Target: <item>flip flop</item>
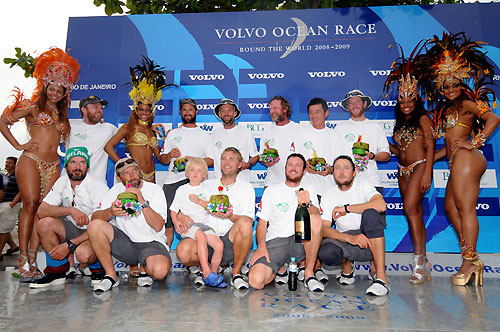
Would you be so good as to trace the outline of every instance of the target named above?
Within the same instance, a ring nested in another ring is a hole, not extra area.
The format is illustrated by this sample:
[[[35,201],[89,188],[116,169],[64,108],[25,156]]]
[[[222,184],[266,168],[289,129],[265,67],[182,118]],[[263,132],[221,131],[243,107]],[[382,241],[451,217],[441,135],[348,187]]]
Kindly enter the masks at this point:
[[[209,286],[219,288],[224,288],[228,287],[228,284],[224,282],[224,277],[213,272],[211,272],[207,278],[203,278],[204,283]]]

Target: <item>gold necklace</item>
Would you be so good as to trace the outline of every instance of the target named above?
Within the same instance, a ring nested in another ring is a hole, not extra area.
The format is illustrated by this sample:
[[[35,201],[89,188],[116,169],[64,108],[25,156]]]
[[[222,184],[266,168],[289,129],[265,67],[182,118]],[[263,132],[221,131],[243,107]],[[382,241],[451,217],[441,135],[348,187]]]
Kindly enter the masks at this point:
[[[146,125],[148,125],[148,121],[144,121],[140,119],[138,119],[139,124],[144,125],[148,126]]]

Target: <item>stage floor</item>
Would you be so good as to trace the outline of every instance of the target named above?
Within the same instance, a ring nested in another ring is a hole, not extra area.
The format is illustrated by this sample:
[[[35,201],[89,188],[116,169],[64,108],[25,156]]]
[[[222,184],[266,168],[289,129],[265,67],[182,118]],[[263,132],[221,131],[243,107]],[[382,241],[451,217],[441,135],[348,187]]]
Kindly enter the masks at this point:
[[[355,284],[351,286],[341,286],[331,277],[324,293],[308,293],[300,283],[297,292],[289,292],[286,286],[280,287],[273,284],[260,291],[236,291],[231,288],[221,289],[206,288],[196,289],[193,285],[193,275],[178,271],[170,273],[166,281],[155,282],[151,288],[138,288],[136,279],[121,279],[120,286],[109,292],[94,294],[91,289],[90,278],[81,276],[62,285],[41,289],[31,289],[25,284],[21,284],[7,272],[0,271],[0,330],[5,331],[134,331],[276,331],[288,331],[305,328],[320,331],[332,330],[341,331],[394,331],[500,331],[500,279],[487,279],[483,287],[462,287],[452,286],[447,277],[437,277],[421,285],[410,285],[406,276],[391,276],[390,281],[392,290],[389,296],[379,298],[367,296],[363,293],[369,284],[366,276],[358,276]]]

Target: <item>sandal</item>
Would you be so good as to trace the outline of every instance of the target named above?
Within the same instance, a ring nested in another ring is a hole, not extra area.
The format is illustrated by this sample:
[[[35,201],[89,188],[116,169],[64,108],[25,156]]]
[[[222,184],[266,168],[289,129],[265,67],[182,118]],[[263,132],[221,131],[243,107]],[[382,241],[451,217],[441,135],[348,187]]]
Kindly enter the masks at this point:
[[[418,255],[414,255],[413,266],[413,271],[410,277],[409,282],[413,284],[420,284],[424,282],[426,277],[429,280],[431,280],[431,276],[432,264],[428,261],[427,257],[422,254]],[[423,264],[418,264],[418,260],[423,257]],[[422,271],[422,273],[418,272],[418,270]]]
[[[14,250],[12,247],[10,248],[5,252],[4,256],[9,256],[19,251],[21,249],[18,247],[14,248]]]
[[[224,277],[213,272],[211,272],[207,278],[203,278],[204,283],[209,286],[219,288],[224,288],[228,287],[228,284],[224,282]]]
[[[30,270],[34,275],[34,280],[38,280],[44,276],[42,272],[38,269],[37,262],[37,257],[38,251],[33,249],[28,249],[28,262],[30,266]]]
[[[21,251],[18,260],[17,264],[18,262],[19,273],[20,283],[30,283],[36,280],[35,277],[36,276],[31,270],[31,266],[29,263],[29,255],[28,251]]]

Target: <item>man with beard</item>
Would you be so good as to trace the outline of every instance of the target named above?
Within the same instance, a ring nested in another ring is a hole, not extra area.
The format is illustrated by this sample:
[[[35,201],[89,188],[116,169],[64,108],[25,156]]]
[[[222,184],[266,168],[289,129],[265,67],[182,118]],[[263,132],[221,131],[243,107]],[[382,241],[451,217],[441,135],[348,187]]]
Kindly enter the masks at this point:
[[[259,157],[255,141],[250,131],[244,127],[235,124],[235,120],[239,117],[241,113],[237,105],[231,99],[222,99],[216,107],[214,111],[215,115],[223,123],[223,128],[214,129],[211,134],[213,151],[214,169],[216,178],[221,178],[220,158],[223,151],[228,147],[234,147],[239,150],[243,158],[243,162],[238,177],[250,183],[250,173],[249,169],[258,161]]]
[[[117,133],[117,127],[111,124],[102,121],[103,111],[103,107],[108,104],[108,100],[102,100],[96,96],[90,96],[80,100],[79,107],[82,120],[74,119],[70,119],[71,131],[69,142],[66,146],[66,149],[81,146],[86,147],[89,152],[92,166],[89,170],[89,174],[98,179],[106,182],[106,176],[108,160],[108,156],[104,150],[105,144]]]
[[[321,206],[323,223],[322,232],[324,239],[319,251],[318,257],[325,265],[341,265],[342,273],[336,278],[341,285],[352,285],[355,281],[355,268],[354,261],[372,261],[369,277],[374,282],[365,292],[370,295],[379,296],[387,295],[390,289],[385,270],[385,253],[384,220],[380,214],[386,210],[386,205],[382,196],[373,185],[362,179],[356,178],[355,164],[349,156],[341,155],[335,159],[333,166],[334,179],[336,183],[322,198]],[[335,222],[336,229],[332,228],[332,218]]]
[[[164,150],[169,151],[167,155],[170,160],[169,169],[164,180],[163,190],[167,201],[168,209],[172,203],[178,187],[189,182],[186,176],[183,168],[179,170],[175,163],[177,159],[196,157],[203,158],[209,167],[213,166],[213,159],[210,158],[211,152],[211,141],[209,133],[199,128],[196,123],[196,117],[198,112],[196,102],[192,99],[186,98],[180,101],[180,113],[182,120],[182,125],[170,131],[165,139]],[[173,240],[174,232],[172,219],[170,213],[167,214],[166,229],[167,242],[170,247]]]
[[[267,167],[267,175],[265,179],[265,187],[276,184],[282,184],[285,180],[285,161],[290,154],[295,152],[295,146],[300,127],[297,123],[290,121],[291,113],[291,107],[287,100],[281,96],[275,96],[270,100],[269,105],[270,116],[273,123],[272,125],[265,127],[264,134],[260,141],[260,153],[262,154],[265,148],[273,148],[277,150],[279,154],[279,161],[263,162],[261,163]]]
[[[122,158],[116,162],[115,171],[120,181],[111,188],[101,201],[97,210],[92,214],[92,221],[88,228],[89,238],[93,249],[104,269],[106,274],[100,283],[94,285],[94,291],[99,292],[107,291],[119,285],[119,279],[114,268],[112,256],[125,263],[131,265],[141,264],[145,269],[147,274],[141,273],[138,279],[138,286],[145,287],[151,286],[153,282],[152,277],[159,280],[164,278],[170,270],[171,261],[166,242],[164,225],[167,212],[167,205],[161,187],[155,184],[141,180],[140,169],[136,161],[131,158]],[[126,205],[125,198],[116,198],[123,193],[127,194],[130,206]],[[108,222],[114,219],[114,225]]]
[[[224,247],[221,266],[228,265],[233,262],[232,278],[231,284],[235,289],[242,290],[250,288],[247,282],[241,275],[241,269],[246,259],[253,242],[253,223],[255,211],[255,192],[250,183],[237,177],[243,163],[243,159],[240,152],[235,147],[228,147],[222,152],[220,164],[222,177],[208,180],[202,184],[210,195],[223,194],[229,196],[229,202],[232,206],[232,211],[225,213],[210,213],[207,223],[223,241]],[[196,240],[186,238],[181,241],[176,249],[176,253],[182,263],[188,266],[194,266],[199,265]],[[186,233],[192,222],[188,216],[181,217],[179,212],[175,227],[179,233]],[[194,202],[201,205],[201,201],[197,198]]]
[[[289,263],[293,256],[302,268],[304,268],[306,289],[316,292],[324,292],[324,285],[317,280],[314,274],[314,269],[321,240],[321,219],[319,213],[319,205],[316,193],[306,184],[302,184],[301,181],[306,171],[306,161],[302,155],[294,153],[289,155],[285,162],[285,170],[286,180],[281,184],[269,186],[264,192],[257,215],[259,219],[256,231],[257,249],[253,254],[250,260],[249,283],[254,289],[261,289],[274,280],[278,284],[286,284],[287,274],[285,263]],[[295,243],[295,213],[299,204],[307,207],[310,215],[311,231],[311,239],[302,243]]]
[[[36,225],[36,229],[46,254],[46,260],[47,266],[44,271],[44,277],[30,284],[30,288],[39,288],[64,283],[69,266],[67,257],[75,253],[78,261],[82,264],[88,264],[93,274],[92,281],[98,281],[104,274],[99,270],[100,266],[88,240],[88,234],[86,230],[92,214],[98,206],[101,200],[109,189],[103,181],[95,178],[88,174],[90,163],[88,150],[84,147],[74,147],[67,150],[64,163],[68,175],[60,177],[43,200],[38,210],[38,215],[40,219]]]

